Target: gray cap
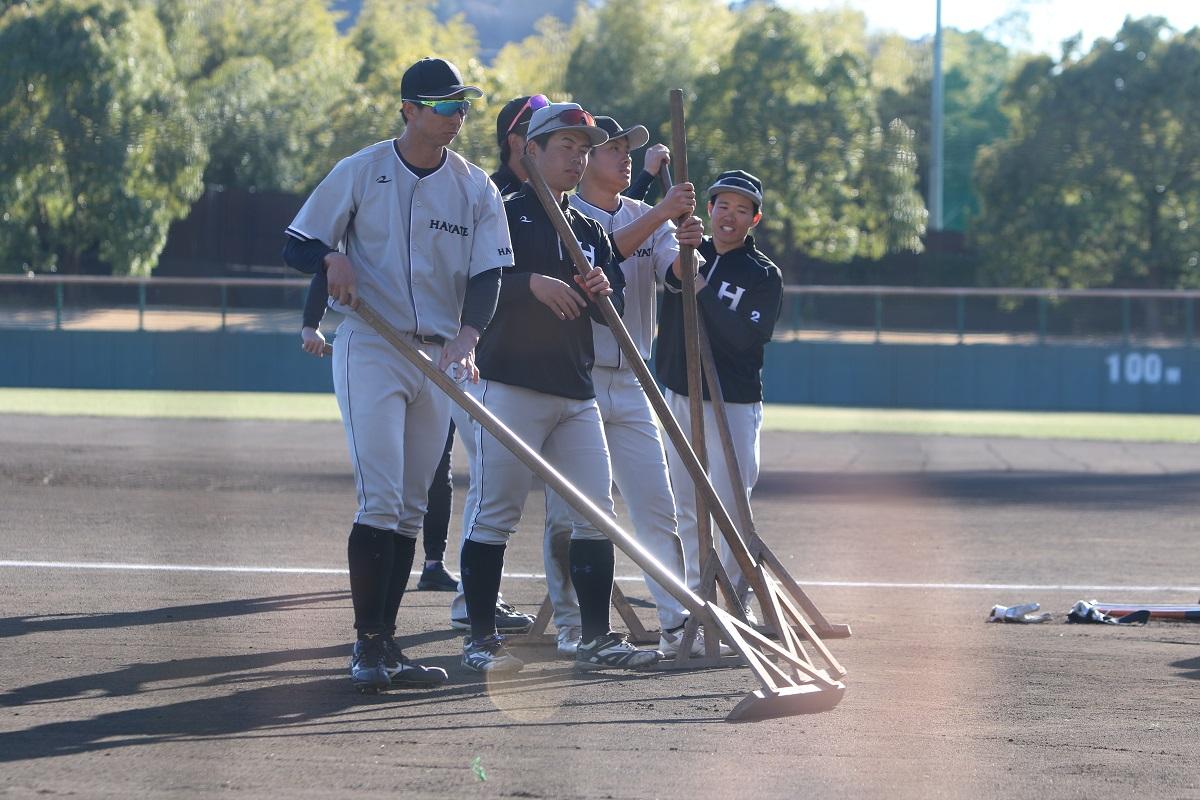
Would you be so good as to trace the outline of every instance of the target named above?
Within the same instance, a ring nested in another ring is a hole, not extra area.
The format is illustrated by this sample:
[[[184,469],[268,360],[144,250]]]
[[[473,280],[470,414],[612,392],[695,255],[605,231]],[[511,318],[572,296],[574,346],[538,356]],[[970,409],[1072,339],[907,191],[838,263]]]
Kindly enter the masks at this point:
[[[583,110],[577,103],[554,103],[535,111],[529,122],[525,135],[528,140],[545,134],[560,131],[580,131],[588,135],[592,146],[598,146],[607,141],[609,136],[603,129],[597,126],[591,114]]]

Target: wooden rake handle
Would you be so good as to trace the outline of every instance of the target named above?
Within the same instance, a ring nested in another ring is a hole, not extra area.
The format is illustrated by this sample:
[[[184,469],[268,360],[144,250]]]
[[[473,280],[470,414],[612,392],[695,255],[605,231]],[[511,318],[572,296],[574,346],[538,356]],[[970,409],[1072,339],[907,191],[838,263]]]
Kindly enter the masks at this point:
[[[635,540],[565,478],[475,398],[465,392],[459,384],[436,366],[429,357],[409,343],[406,338],[372,308],[367,302],[360,299],[355,313],[369,325],[504,446],[509,450],[527,467],[624,552],[645,572],[657,581],[692,613],[707,616],[707,604],[693,593]]]
[[[681,458],[698,492],[702,495],[720,530],[724,533],[742,572],[754,583],[759,573],[758,566],[711,483],[705,468],[700,461],[658,387],[657,381],[648,368],[610,299],[601,295],[596,302],[621,351],[637,377],[665,431]],[[532,159],[524,155],[522,163],[529,177],[529,181],[579,274],[584,275],[592,269],[586,258],[555,197]],[[755,586],[755,591],[765,591],[765,587]]]

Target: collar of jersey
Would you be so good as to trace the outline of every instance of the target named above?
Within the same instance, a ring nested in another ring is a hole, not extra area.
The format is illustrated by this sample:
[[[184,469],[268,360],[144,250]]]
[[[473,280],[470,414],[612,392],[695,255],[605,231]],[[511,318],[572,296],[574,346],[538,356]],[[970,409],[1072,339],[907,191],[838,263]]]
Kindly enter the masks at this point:
[[[580,203],[594,209],[600,213],[614,218],[621,210],[624,201],[622,197],[618,194],[618,206],[614,211],[610,212],[603,208],[594,205],[583,198],[579,193],[571,195]]]
[[[723,255],[726,256],[741,250],[753,251],[755,248],[755,243],[752,235],[748,234],[743,241],[742,245],[734,249],[723,254],[718,254],[719,256]],[[712,245],[714,251],[715,253],[715,241],[711,235],[704,238]]]

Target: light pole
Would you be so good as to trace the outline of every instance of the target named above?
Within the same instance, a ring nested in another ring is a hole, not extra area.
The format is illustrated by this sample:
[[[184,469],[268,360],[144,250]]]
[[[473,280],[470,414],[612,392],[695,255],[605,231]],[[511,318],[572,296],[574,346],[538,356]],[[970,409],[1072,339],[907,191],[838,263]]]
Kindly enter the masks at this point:
[[[929,191],[930,231],[939,231],[943,230],[943,166],[944,132],[943,128],[944,88],[942,69],[942,47],[941,0],[936,1],[936,23],[934,45],[931,114],[931,154],[929,174]]]

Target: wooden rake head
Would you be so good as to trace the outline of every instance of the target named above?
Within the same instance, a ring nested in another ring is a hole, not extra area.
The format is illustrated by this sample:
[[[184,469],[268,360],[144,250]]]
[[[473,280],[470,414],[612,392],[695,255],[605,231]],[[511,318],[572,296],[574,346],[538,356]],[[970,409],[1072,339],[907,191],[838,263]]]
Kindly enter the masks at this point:
[[[710,604],[708,608],[725,641],[739,653],[762,686],[745,696],[726,717],[726,721],[746,721],[824,712],[833,709],[845,694],[846,685],[830,676],[829,671],[815,666],[794,634],[787,636],[787,641],[777,643],[765,637],[755,629],[725,611]],[[838,665],[838,677],[846,674]]]

